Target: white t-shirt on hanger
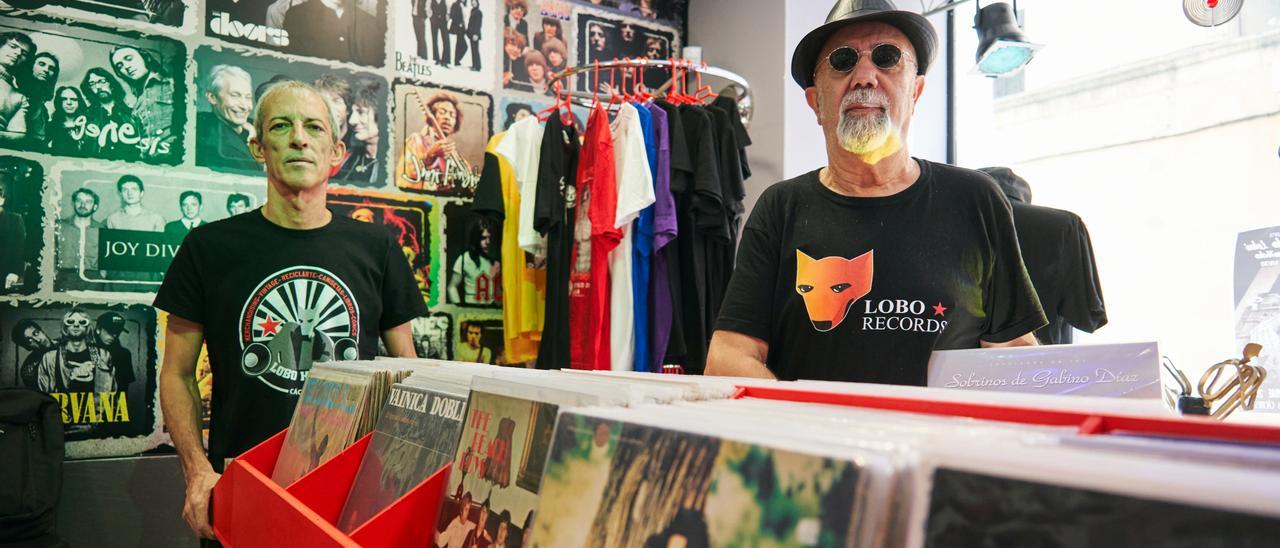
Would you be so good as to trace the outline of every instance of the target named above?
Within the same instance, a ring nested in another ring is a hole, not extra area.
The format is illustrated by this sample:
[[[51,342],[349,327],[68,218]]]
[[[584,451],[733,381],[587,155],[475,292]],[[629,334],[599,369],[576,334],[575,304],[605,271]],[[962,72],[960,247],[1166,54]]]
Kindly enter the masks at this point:
[[[541,148],[545,127],[533,115],[515,123],[507,130],[507,134],[495,149],[496,153],[506,158],[513,167],[518,189],[521,197],[518,224],[518,244],[522,249],[539,257],[546,257],[546,239],[534,229],[533,223],[536,189]]]
[[[622,229],[623,237],[619,244],[610,254],[610,342],[612,370],[634,371],[634,353],[635,332],[633,302],[633,275],[632,224],[642,210],[655,202],[652,175],[649,169],[647,152],[639,116],[634,106],[625,103],[619,111],[612,130],[616,169],[617,192],[616,227]]]

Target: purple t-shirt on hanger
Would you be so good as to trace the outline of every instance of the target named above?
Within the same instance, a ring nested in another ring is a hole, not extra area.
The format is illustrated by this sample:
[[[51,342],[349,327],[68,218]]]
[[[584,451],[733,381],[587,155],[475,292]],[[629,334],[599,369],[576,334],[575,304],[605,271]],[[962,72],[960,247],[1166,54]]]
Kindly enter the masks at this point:
[[[650,102],[648,109],[652,116],[657,156],[656,176],[654,180],[656,201],[653,207],[653,231],[652,272],[659,273],[667,271],[667,245],[677,237],[677,221],[674,197],[670,189],[671,167],[670,137],[667,112],[656,104]],[[651,347],[649,371],[660,372],[670,338],[674,305],[668,276],[655,274],[651,279],[649,317],[651,329],[650,340]]]

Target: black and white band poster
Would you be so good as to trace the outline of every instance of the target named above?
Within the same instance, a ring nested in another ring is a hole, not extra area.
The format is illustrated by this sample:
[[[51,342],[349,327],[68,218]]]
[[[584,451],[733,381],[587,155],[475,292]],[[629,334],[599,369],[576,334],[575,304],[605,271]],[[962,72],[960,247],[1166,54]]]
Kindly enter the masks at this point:
[[[554,95],[554,88],[550,83],[550,75],[564,71],[569,67],[576,45],[573,39],[572,5],[562,0],[505,0],[505,11],[502,28],[502,88],[540,94]],[[572,80],[563,80],[564,85],[569,86]]]
[[[393,155],[397,162],[393,173],[398,189],[434,195],[469,198],[474,196],[483,163],[485,147],[490,136],[493,101],[489,94],[418,85],[400,81],[395,86],[396,135],[400,137]]]
[[[38,307],[12,304],[0,306],[0,385],[30,388],[53,395],[59,405],[68,443],[68,457],[110,454],[90,447],[76,448],[76,441],[150,436],[156,426],[156,358],[155,341],[156,323],[154,309],[138,305],[131,306],[51,304]]]
[[[502,35],[497,33],[496,19],[502,16],[496,9],[502,0],[403,0],[392,4],[393,25],[395,34],[394,63],[397,73],[401,76],[423,82],[444,82],[469,88],[492,89],[496,72],[493,67],[497,47]]]
[[[70,170],[54,173],[60,189],[56,196],[54,291],[93,291],[123,293],[155,293],[168,267],[187,233],[197,226],[255,209],[265,201],[265,185],[246,182],[209,183],[207,179],[149,171]]]
[[[206,0],[205,36],[238,44],[290,54],[373,67],[384,67],[387,30],[387,2],[383,0]]]
[[[578,15],[578,61],[582,65],[632,58],[645,58],[657,60],[667,60],[680,50],[674,29],[646,24],[627,18],[619,18],[583,12]],[[619,69],[612,71],[603,70],[598,73],[583,74],[578,79],[578,88],[584,91],[598,90],[602,94],[618,89],[629,90],[635,83],[629,72]],[[643,84],[649,89],[659,89],[670,77],[670,71],[663,68],[650,68],[642,71]]]
[[[675,25],[683,12],[687,10],[688,0],[572,0],[576,3],[603,9],[630,17],[662,21]]]
[[[411,325],[416,353],[419,358],[446,360],[453,360],[453,320],[449,314],[441,312],[434,312],[411,321]]]
[[[123,20],[143,22],[171,27],[182,27],[187,10],[184,0],[36,0],[25,4],[37,4],[41,7],[57,7],[107,16]]]
[[[178,41],[123,31],[109,31],[47,19],[0,17],[0,148],[40,152],[64,156],[143,162],[155,164],[178,164],[182,160],[186,95],[184,69],[187,60],[185,47]]]
[[[41,279],[39,264],[44,245],[43,228],[44,209],[42,205],[43,171],[39,163],[10,156],[0,156],[0,297],[8,295],[30,295],[39,289]]]
[[[197,64],[196,133],[196,165],[223,172],[265,177],[263,166],[250,156],[248,141],[256,132],[254,107],[258,98],[270,85],[284,81],[302,81],[319,89],[333,113],[339,138],[346,144],[347,155],[342,164],[332,175],[329,183],[365,187],[379,187],[385,184],[388,169],[385,160],[390,144],[380,137],[387,135],[389,117],[386,108],[389,91],[385,79],[370,73],[360,73],[296,61],[288,61],[271,56],[203,47],[194,52]]]
[[[434,307],[438,301],[438,267],[440,250],[433,233],[438,221],[438,214],[433,215],[434,205],[424,197],[350,191],[338,189],[330,191],[327,204],[332,212],[361,221],[385,226],[399,243],[423,298],[428,307]]]
[[[1238,351],[1250,342],[1262,345],[1261,354],[1250,363],[1267,369],[1267,376],[1257,395],[1254,410],[1280,413],[1280,226],[1241,232],[1236,243],[1234,276],[1235,316],[1235,347]]]

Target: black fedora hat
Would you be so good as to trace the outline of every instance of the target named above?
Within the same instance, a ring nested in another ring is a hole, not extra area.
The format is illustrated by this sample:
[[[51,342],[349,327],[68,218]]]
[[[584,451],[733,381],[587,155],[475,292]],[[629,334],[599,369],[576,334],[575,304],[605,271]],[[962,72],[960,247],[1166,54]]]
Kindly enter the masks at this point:
[[[936,32],[931,23],[923,16],[914,12],[898,10],[891,0],[838,0],[827,17],[825,24],[809,32],[798,44],[793,54],[791,68],[793,78],[802,88],[813,87],[817,58],[828,38],[842,27],[857,22],[880,21],[894,26],[905,34],[913,46],[919,75],[925,74],[936,50],[938,40]]]

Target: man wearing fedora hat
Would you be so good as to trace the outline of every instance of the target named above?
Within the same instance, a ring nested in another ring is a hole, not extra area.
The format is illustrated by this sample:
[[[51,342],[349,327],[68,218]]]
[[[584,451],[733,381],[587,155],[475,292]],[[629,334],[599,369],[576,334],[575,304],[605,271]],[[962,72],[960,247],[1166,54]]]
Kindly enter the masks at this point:
[[[910,157],[907,147],[910,123],[938,42],[933,26],[919,14],[898,10],[890,0],[840,0],[823,25],[803,37],[792,57],[792,78],[805,89],[807,101],[823,130],[828,166],[769,187],[759,199],[745,227],[734,272],[709,350],[707,374],[924,385],[932,350],[1036,344],[1032,333],[1047,322],[1023,265],[1009,207],[993,181],[986,174]]]

